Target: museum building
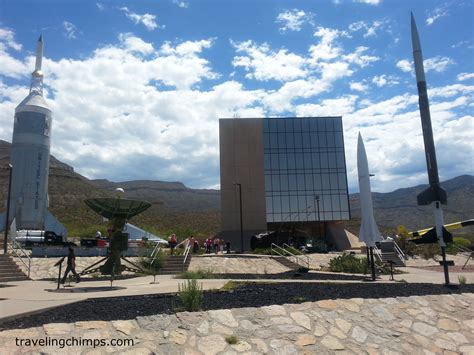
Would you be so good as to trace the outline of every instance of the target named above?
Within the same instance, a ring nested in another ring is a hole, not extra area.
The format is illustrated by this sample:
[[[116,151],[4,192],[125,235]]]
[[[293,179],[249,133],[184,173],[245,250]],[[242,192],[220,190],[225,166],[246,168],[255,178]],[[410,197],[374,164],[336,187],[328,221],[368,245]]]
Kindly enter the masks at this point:
[[[343,133],[342,117],[309,117],[291,118],[236,118],[219,120],[220,150],[221,204],[222,220],[220,236],[231,240],[234,246],[240,246],[241,226],[243,231],[244,249],[249,250],[251,236],[266,231],[291,230],[300,230],[314,237],[323,239],[338,250],[348,248],[345,232],[341,225],[341,221],[350,220],[350,215]]]

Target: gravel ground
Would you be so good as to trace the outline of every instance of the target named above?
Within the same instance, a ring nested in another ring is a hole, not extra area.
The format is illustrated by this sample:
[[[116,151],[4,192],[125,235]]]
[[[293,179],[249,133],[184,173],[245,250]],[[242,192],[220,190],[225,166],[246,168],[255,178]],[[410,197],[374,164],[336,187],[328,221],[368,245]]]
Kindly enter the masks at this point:
[[[223,274],[213,274],[211,275],[213,279],[220,279],[249,280],[262,279],[279,280],[284,279],[307,280],[331,280],[354,281],[361,281],[371,276],[369,275],[362,275],[360,276],[356,275],[338,274],[332,273],[330,274],[314,272],[302,273],[296,273],[292,271],[282,273],[274,274],[243,274],[237,273],[233,274],[229,273]]]
[[[327,299],[370,298],[381,298],[420,295],[431,295],[457,293],[474,293],[474,285],[470,284],[459,287],[447,287],[443,285],[427,284],[383,283],[359,283],[355,284],[331,283],[246,283],[230,291],[204,291],[203,310],[239,308],[244,307],[257,307],[290,303],[312,302]],[[0,330],[28,328],[50,323],[69,323],[78,321],[99,320],[107,321],[133,319],[139,316],[144,316],[175,313],[174,306],[178,303],[175,294],[157,294],[155,295],[132,296],[109,298],[94,298],[71,304],[54,308],[46,311],[18,318],[0,323]]]

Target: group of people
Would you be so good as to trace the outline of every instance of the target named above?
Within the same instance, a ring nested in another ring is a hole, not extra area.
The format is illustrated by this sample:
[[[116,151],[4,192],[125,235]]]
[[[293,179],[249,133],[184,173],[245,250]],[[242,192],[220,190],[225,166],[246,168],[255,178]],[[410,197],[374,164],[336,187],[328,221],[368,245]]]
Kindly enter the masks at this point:
[[[225,239],[221,239],[217,238],[207,238],[203,243],[203,248],[205,248],[205,252],[209,255],[212,251],[216,254],[220,253],[224,255],[224,250],[225,248],[225,253],[230,254],[231,242],[223,240]],[[175,234],[171,234],[168,238],[168,242],[170,249],[170,254],[174,256],[174,251],[177,247],[181,245],[185,246],[183,242],[179,243]],[[192,249],[191,249],[194,254],[198,253],[200,249],[200,245],[198,239],[193,236],[187,238],[188,242]]]
[[[207,238],[204,243],[205,243],[206,251],[207,254],[210,254],[212,248],[214,249],[214,253],[218,255],[219,251],[220,251],[222,255],[224,252],[224,246],[227,254],[230,254],[230,245],[231,245],[230,241],[225,241],[224,239],[220,239],[216,237],[217,238],[211,239],[213,238]]]

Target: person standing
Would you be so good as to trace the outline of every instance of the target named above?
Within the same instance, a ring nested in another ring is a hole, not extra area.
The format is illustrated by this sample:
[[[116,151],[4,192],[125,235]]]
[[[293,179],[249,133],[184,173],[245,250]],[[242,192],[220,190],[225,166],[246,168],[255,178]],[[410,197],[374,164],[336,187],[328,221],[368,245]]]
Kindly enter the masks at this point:
[[[60,284],[64,284],[66,280],[69,273],[70,272],[72,272],[76,279],[76,283],[80,282],[80,277],[75,270],[75,258],[74,249],[71,247],[69,247],[69,252],[67,258],[67,266],[63,277]]]
[[[218,254],[220,241],[219,242],[219,238],[215,238],[214,241],[214,248],[215,254]]]
[[[175,234],[171,234],[168,239],[168,241],[170,249],[170,254],[172,255],[174,254],[174,250],[177,244],[177,239]]]

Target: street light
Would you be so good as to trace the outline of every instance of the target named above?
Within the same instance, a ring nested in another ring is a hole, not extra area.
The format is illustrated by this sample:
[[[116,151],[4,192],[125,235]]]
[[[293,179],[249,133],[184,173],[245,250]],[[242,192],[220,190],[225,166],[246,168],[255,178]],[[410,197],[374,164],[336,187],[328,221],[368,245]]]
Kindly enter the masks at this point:
[[[321,237],[321,227],[320,212],[320,208],[319,203],[320,199],[319,195],[315,195],[314,198],[317,205],[318,219],[318,227],[319,237]]]
[[[239,198],[240,216],[240,229],[241,249],[241,253],[242,255],[244,250],[243,243],[243,224],[242,205],[242,194],[241,183],[238,183],[236,182],[232,184],[235,185],[239,187]]]
[[[13,166],[9,163],[7,168],[9,171],[9,180],[8,189],[7,200],[6,217],[5,221],[4,242],[4,254],[7,254],[7,246],[9,227],[9,222],[10,202],[11,187],[12,179],[12,172]]]

